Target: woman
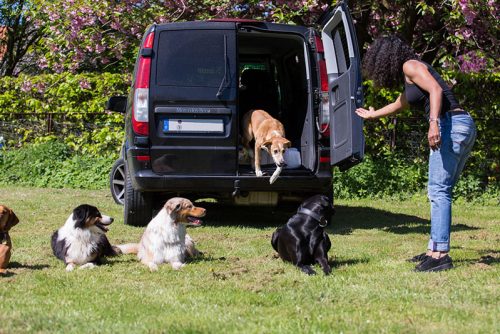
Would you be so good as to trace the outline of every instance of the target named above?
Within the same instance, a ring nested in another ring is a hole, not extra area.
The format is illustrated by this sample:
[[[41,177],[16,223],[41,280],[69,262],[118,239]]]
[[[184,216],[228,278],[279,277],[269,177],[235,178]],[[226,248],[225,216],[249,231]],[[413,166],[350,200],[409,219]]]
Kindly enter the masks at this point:
[[[375,86],[389,88],[396,88],[403,84],[405,88],[403,92],[394,102],[376,110],[372,106],[368,109],[358,108],[355,112],[364,119],[375,119],[393,114],[409,106],[424,110],[429,124],[428,135],[428,143],[430,148],[428,194],[431,204],[431,234],[426,252],[414,257],[408,261],[420,263],[415,267],[416,271],[439,271],[453,268],[452,260],[448,253],[450,249],[451,208],[452,200],[452,191],[455,184],[475,141],[476,131],[474,122],[469,113],[462,109],[448,86],[436,71],[428,64],[420,60],[413,50],[404,42],[396,36],[380,37],[372,43],[363,60],[363,71],[366,78],[373,80]]]

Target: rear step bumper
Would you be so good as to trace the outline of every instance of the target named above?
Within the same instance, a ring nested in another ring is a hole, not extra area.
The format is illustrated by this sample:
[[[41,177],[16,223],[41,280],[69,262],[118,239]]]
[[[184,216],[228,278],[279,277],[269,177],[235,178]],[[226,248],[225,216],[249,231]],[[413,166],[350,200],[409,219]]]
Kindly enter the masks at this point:
[[[323,192],[331,189],[332,175],[330,171],[326,170],[312,176],[293,176],[283,175],[279,177],[273,184],[269,184],[270,175],[258,178],[254,175],[228,176],[191,176],[159,175],[149,170],[139,170],[132,178],[132,182],[135,190],[159,192],[168,191],[178,191],[199,193],[212,192],[233,192],[236,186],[242,191],[286,191]]]

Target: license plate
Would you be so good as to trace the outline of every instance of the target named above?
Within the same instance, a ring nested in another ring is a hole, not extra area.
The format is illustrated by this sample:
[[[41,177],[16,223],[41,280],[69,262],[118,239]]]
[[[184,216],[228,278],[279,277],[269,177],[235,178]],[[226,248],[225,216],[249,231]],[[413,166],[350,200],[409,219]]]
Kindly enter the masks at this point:
[[[163,132],[170,133],[180,132],[199,133],[224,133],[223,119],[181,119],[175,118],[173,119],[165,119],[163,123]]]

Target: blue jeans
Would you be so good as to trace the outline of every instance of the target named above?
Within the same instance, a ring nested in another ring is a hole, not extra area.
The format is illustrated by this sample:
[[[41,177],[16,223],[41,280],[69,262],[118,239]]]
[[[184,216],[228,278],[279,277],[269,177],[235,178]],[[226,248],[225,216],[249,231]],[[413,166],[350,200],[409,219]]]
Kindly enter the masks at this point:
[[[431,203],[431,236],[428,245],[428,249],[434,251],[448,252],[450,248],[450,238],[451,216],[452,194],[454,185],[455,185],[469,155],[473,146],[476,136],[476,128],[473,120],[469,114],[455,114],[445,113],[440,119],[441,145],[439,149],[430,152],[429,165],[428,196]]]

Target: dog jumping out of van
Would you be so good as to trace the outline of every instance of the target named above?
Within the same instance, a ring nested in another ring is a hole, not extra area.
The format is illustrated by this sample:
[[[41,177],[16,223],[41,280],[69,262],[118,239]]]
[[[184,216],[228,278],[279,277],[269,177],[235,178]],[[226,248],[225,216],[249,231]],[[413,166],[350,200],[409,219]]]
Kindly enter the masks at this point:
[[[286,150],[291,146],[291,142],[285,138],[285,132],[283,124],[263,110],[257,109],[248,111],[243,117],[242,122],[242,144],[248,151],[250,155],[254,160],[255,172],[258,177],[264,176],[260,166],[261,157],[261,149],[269,153],[277,167],[277,169],[270,179],[270,183],[274,182],[285,165],[284,155]],[[255,140],[255,145],[253,157],[250,145],[251,140]]]

